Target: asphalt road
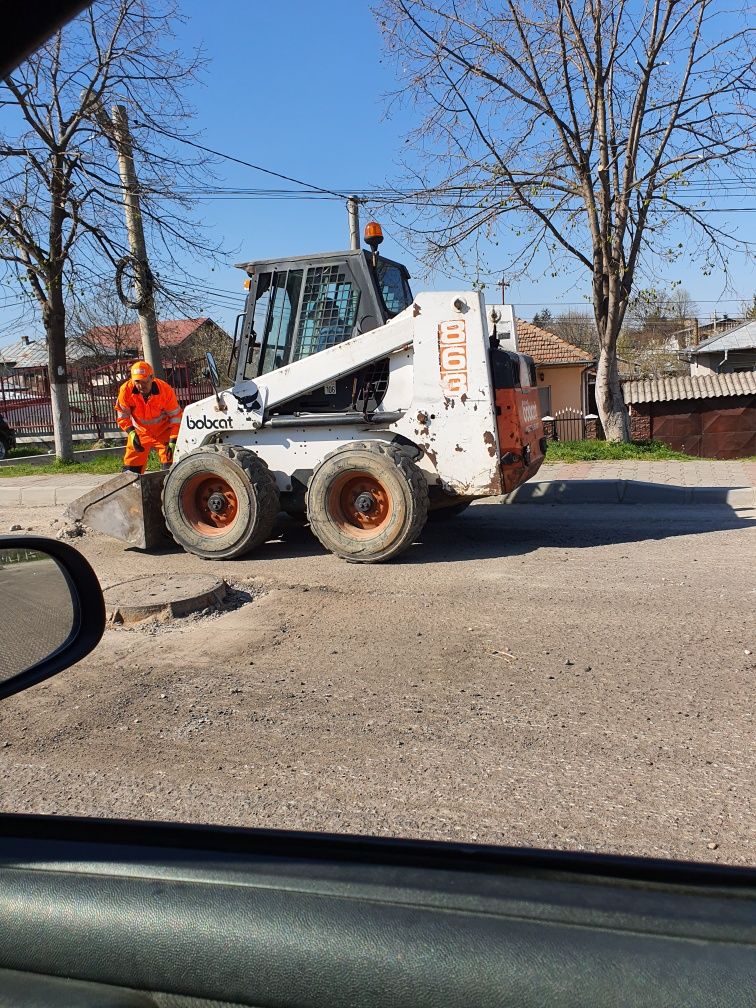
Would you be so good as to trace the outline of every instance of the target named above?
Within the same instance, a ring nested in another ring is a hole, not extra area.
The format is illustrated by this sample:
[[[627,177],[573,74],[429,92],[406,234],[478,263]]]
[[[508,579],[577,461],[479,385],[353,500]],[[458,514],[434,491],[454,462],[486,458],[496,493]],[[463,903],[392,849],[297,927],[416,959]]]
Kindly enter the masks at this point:
[[[3,704],[0,710],[0,809],[119,816],[457,839],[742,863],[753,861],[754,809],[753,685],[756,668],[754,512],[696,508],[500,506],[480,503],[452,522],[435,525],[399,562],[381,566],[349,565],[323,552],[307,531],[287,526],[281,539],[265,546],[255,559],[211,565],[173,549],[151,558],[90,533],[77,542],[106,584],[145,574],[212,570],[237,584],[240,607],[227,613],[132,629],[110,629],[96,653],[61,676]],[[52,510],[38,510],[27,521],[39,531],[51,531]]]
[[[0,682],[24,671],[53,652],[65,642],[73,629],[73,612],[70,593],[65,577],[53,560],[43,559],[10,564],[0,562],[0,609],[2,621],[2,641],[0,645]]]

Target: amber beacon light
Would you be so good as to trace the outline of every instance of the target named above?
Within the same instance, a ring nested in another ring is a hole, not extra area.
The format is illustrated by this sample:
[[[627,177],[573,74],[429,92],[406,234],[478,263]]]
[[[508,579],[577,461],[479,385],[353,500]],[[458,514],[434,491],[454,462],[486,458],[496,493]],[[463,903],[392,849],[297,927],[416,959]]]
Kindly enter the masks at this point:
[[[376,252],[378,246],[382,243],[384,237],[379,223],[375,221],[369,221],[365,227],[364,235],[366,243]]]
[[[372,251],[373,266],[375,267],[377,261],[378,247],[383,240],[383,235],[381,227],[379,223],[375,221],[370,221],[365,225],[364,237],[367,244],[371,247]]]

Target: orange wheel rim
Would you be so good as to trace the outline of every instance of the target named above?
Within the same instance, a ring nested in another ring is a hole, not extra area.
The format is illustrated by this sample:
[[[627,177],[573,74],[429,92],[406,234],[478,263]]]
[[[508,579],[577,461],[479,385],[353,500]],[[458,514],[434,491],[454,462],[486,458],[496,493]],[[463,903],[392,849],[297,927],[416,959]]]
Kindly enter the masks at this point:
[[[332,482],[327,494],[327,508],[329,515],[342,532],[350,537],[363,538],[373,537],[388,525],[394,510],[391,495],[384,485],[371,473],[351,471],[343,474]]]
[[[233,525],[238,513],[238,500],[235,492],[227,481],[216,475],[205,472],[189,478],[181,488],[180,503],[184,516],[191,527],[197,532],[207,536],[221,535]]]

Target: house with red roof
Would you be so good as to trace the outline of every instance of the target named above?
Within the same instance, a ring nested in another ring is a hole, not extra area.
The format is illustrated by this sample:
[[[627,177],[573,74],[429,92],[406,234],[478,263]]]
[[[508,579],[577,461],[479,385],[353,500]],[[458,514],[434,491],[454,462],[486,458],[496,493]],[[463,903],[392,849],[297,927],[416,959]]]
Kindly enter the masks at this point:
[[[537,326],[518,319],[516,324],[517,334],[517,347],[519,351],[532,357],[535,364],[542,416],[552,416],[564,410],[575,410],[585,414],[591,412],[589,408],[590,387],[595,378],[595,361],[588,352]]]
[[[187,362],[203,358],[206,351],[211,350],[215,355],[220,368],[225,369],[229,360],[231,348],[231,337],[209,317],[200,318],[164,320],[157,322],[158,338],[164,361]],[[70,341],[76,344],[79,356],[87,355],[98,364],[113,360],[128,360],[142,357],[141,333],[138,323],[129,323],[92,327]]]

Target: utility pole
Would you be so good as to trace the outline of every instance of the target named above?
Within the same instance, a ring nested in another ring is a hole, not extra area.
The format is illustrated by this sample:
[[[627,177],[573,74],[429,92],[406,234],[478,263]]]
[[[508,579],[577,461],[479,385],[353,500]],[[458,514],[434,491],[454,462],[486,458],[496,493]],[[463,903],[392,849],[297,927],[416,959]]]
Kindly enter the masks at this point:
[[[355,196],[350,196],[347,201],[347,205],[349,221],[350,241],[350,248],[353,250],[359,250],[361,246],[360,241],[359,212],[359,199]]]
[[[121,282],[124,268],[129,264],[129,260],[121,260],[117,280],[121,300],[138,311],[144,359],[151,365],[156,376],[163,379],[163,372],[154,301],[154,283],[147,256],[139,198],[139,185],[134,162],[132,141],[125,107],[115,104],[112,108],[112,137],[117,152],[129,244],[134,272],[136,297],[132,302],[124,297]]]
[[[502,304],[506,304],[506,293],[508,285],[508,282],[505,275],[502,275],[502,278],[500,282]]]

